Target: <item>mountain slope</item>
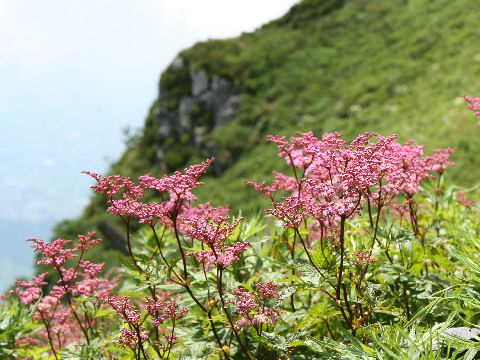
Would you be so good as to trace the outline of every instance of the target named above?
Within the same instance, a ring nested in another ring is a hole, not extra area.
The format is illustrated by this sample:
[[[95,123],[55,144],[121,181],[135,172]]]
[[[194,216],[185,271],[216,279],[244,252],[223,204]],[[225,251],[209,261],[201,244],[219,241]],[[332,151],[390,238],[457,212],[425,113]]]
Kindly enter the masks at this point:
[[[159,175],[214,156],[216,161],[198,194],[201,201],[213,200],[217,204],[230,203],[234,210],[258,208],[261,204],[258,195],[243,183],[243,179],[256,180],[269,178],[272,170],[281,167],[282,162],[275,158],[275,147],[264,142],[267,134],[293,135],[297,131],[314,131],[318,136],[325,132],[340,131],[349,140],[360,132],[373,131],[386,135],[397,133],[403,142],[413,138],[417,144],[425,144],[427,153],[437,147],[459,147],[453,159],[458,164],[450,173],[456,183],[471,184],[477,180],[480,160],[475,154],[480,145],[476,121],[459,96],[464,93],[479,94],[480,54],[476,46],[479,32],[477,13],[471,7],[472,1],[426,0],[304,0],[294,7],[283,17],[270,23],[253,33],[244,34],[233,39],[200,43],[180,53],[162,75],[159,84],[159,97],[152,106],[142,131],[130,139],[129,148],[113,166],[111,172],[134,176],[147,172]],[[104,201],[95,196],[82,218],[58,225],[57,235],[66,236],[93,229],[104,216]]]

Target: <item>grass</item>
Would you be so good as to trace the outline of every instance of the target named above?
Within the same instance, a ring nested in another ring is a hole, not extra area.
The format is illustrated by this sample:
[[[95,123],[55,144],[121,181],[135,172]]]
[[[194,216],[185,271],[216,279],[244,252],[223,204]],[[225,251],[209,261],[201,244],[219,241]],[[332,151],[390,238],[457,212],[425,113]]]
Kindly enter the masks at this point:
[[[414,140],[416,144],[425,144],[426,153],[440,147],[459,147],[452,159],[458,164],[449,172],[455,183],[469,186],[477,181],[480,159],[477,154],[480,144],[475,116],[466,109],[466,104],[459,96],[465,93],[475,95],[480,93],[480,52],[477,46],[479,32],[478,17],[469,0],[347,0],[343,1],[305,0],[292,8],[289,13],[253,32],[228,40],[214,40],[197,44],[179,54],[191,69],[206,68],[210,77],[218,75],[231,81],[243,98],[234,120],[218,128],[210,126],[206,136],[217,148],[217,160],[224,170],[221,176],[208,176],[197,194],[201,202],[212,200],[216,204],[231,204],[233,211],[256,211],[264,205],[258,195],[243,183],[243,179],[260,180],[271,178],[271,171],[283,163],[275,157],[275,146],[265,142],[267,134],[293,135],[297,131],[314,131],[318,137],[324,132],[339,131],[349,140],[361,132],[374,131],[385,135],[398,134],[401,141]],[[195,149],[189,136],[166,139],[159,135],[157,119],[160,103],[154,102],[141,132],[132,139],[127,150],[111,168],[111,172],[134,176],[149,172],[159,176],[165,171],[184,168],[187,164],[202,161],[211,155],[208,151]],[[176,108],[182,96],[190,96],[190,80],[185,71],[168,68],[162,75],[159,84],[163,95],[169,96],[169,102],[160,105],[171,110]],[[67,237],[92,229],[104,212],[105,203],[94,197],[82,217],[63,225],[57,233]],[[197,109],[192,116],[193,123],[204,123],[209,115]],[[160,148],[169,161],[168,169],[159,169],[158,152]]]

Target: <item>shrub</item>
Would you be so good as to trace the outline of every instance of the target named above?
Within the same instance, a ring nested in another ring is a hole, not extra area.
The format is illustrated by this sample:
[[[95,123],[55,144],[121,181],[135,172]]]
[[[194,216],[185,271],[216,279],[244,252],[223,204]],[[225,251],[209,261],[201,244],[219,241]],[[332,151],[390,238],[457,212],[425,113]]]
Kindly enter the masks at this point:
[[[107,198],[108,213],[119,217],[125,228],[129,256],[121,259],[123,268],[111,270],[123,276],[100,277],[103,265],[83,260],[84,254],[100,241],[93,233],[78,236],[78,242],[60,239],[47,243],[39,239],[31,239],[34,249],[42,254],[39,262],[58,274],[59,281],[48,294],[42,294],[46,273],[34,277],[32,281],[17,281],[18,303],[12,297],[4,301],[4,319],[0,325],[0,351],[7,356],[38,358],[44,356],[58,358],[175,359],[297,359],[344,358],[352,359],[473,358],[480,347],[472,339],[478,331],[464,338],[455,335],[454,326],[468,327],[478,322],[480,272],[477,209],[476,190],[445,186],[444,171],[454,163],[449,160],[455,149],[436,149],[433,155],[423,155],[423,147],[409,142],[401,145],[395,135],[384,137],[374,133],[364,133],[348,144],[339,133],[324,134],[320,140],[308,131],[291,138],[272,136],[268,137],[292,171],[290,175],[275,172],[272,183],[245,181],[272,203],[265,216],[248,219],[230,216],[228,206],[213,207],[211,203],[197,204],[194,193],[213,158],[161,179],[148,174],[139,177],[137,183],[122,175],[103,176],[87,171],[97,182],[91,189]],[[162,199],[158,202],[148,201],[152,192]],[[475,99],[467,98],[475,112]]]

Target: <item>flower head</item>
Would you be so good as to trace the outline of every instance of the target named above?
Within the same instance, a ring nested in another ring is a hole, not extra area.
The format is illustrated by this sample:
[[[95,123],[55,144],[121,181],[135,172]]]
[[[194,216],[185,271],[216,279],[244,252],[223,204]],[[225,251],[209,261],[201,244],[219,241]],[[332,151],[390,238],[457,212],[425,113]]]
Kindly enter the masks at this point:
[[[36,277],[34,276],[31,281],[16,281],[15,283],[19,286],[25,288],[25,289],[18,288],[10,291],[10,294],[16,293],[24,304],[28,304],[40,298],[41,294],[41,286],[48,284],[44,280],[48,273],[44,273]]]
[[[469,102],[469,104],[468,109],[473,111],[479,120],[479,125],[480,123],[480,98],[476,98],[471,96],[463,95],[461,96],[465,99],[465,100]]]

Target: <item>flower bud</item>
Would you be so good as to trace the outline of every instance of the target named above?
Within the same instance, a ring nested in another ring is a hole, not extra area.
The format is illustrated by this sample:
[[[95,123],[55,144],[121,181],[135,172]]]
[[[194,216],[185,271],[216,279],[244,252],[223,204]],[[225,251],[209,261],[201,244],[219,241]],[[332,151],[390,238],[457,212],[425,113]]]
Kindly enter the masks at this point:
[[[230,355],[230,347],[227,345],[223,345],[222,347],[222,351],[227,355]]]
[[[208,300],[208,310],[211,310],[216,307],[217,303],[216,299],[210,298]]]

